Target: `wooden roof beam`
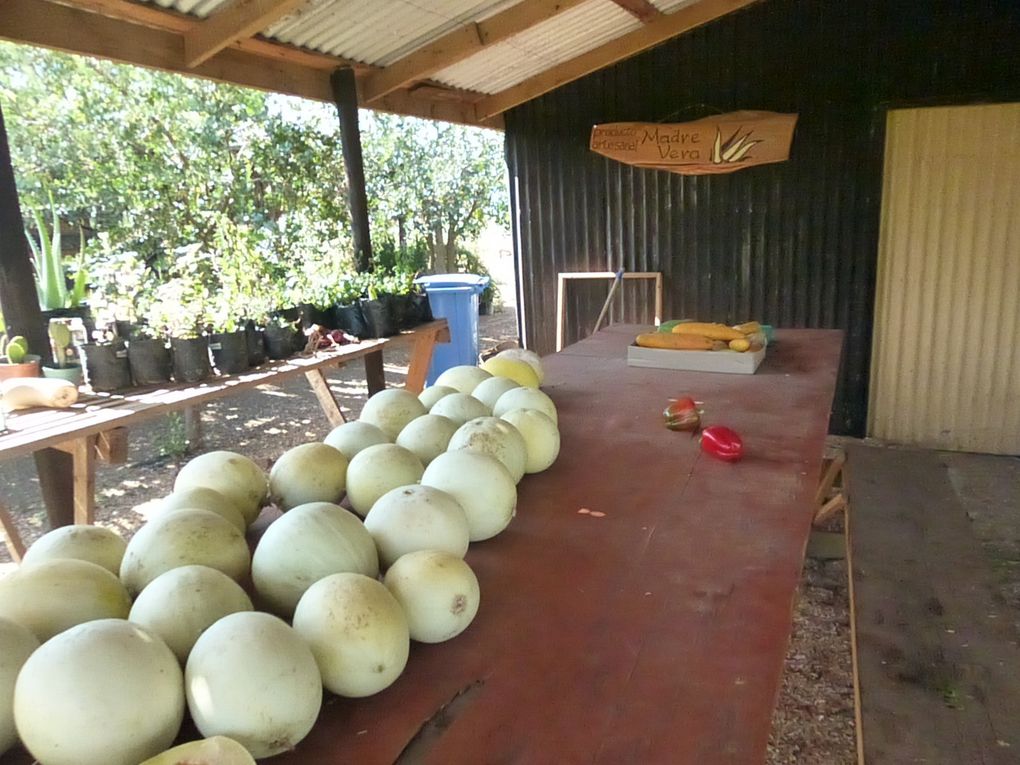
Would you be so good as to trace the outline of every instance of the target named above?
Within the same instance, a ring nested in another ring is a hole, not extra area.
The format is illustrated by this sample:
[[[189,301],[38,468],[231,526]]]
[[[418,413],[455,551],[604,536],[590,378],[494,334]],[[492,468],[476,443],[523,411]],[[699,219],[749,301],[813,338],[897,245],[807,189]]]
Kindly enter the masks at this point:
[[[362,82],[360,90],[362,102],[369,105],[380,98],[428,77],[494,44],[509,38],[580,4],[584,0],[524,0],[519,3],[487,19],[461,27],[428,44],[369,76]]]
[[[196,67],[238,40],[251,37],[304,4],[308,0],[237,0],[195,26],[184,37],[185,63],[188,68]]]
[[[476,106],[477,118],[482,121],[582,77],[642,52],[663,42],[761,0],[701,0],[669,14],[664,14],[641,28],[617,38],[575,58],[553,67],[516,85],[480,100]]]
[[[645,24],[652,22],[664,14],[649,0],[611,0],[617,5],[635,17],[640,21]]]

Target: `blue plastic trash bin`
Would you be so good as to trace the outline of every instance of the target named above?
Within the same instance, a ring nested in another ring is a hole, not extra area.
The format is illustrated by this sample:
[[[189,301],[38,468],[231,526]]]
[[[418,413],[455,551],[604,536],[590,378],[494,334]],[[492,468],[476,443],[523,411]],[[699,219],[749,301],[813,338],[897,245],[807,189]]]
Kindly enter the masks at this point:
[[[431,386],[442,372],[454,366],[476,364],[479,351],[478,328],[478,315],[479,295],[489,283],[489,277],[470,274],[440,274],[420,277],[415,281],[423,285],[426,291],[433,316],[447,319],[452,341],[447,344],[436,344],[427,378],[427,384]]]

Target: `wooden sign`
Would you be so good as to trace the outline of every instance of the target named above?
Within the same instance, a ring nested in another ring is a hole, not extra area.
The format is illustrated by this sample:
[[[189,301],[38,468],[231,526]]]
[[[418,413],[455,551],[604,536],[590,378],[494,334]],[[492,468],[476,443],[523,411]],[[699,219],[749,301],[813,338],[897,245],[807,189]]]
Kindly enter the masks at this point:
[[[785,161],[788,157],[794,129],[798,115],[756,111],[740,111],[710,117],[687,123],[613,123],[593,126],[589,149],[602,155],[630,165],[692,175],[732,172],[757,165]]]

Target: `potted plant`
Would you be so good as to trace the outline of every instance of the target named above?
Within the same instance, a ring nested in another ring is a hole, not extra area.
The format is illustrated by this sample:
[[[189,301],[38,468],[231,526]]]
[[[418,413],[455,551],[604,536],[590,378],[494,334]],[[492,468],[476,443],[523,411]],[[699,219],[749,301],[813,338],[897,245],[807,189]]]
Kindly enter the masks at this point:
[[[367,286],[367,298],[362,298],[360,302],[362,312],[364,316],[367,329],[367,336],[377,338],[387,337],[397,333],[399,329],[399,325],[394,314],[394,304],[387,290],[391,286],[385,275],[380,273],[373,273],[368,275]]]
[[[193,383],[207,379],[213,374],[209,356],[209,339],[203,330],[206,323],[207,294],[199,279],[192,276],[179,276],[170,279],[155,289],[153,302],[148,318],[151,324],[166,328],[170,341],[173,375],[176,382]]]
[[[98,333],[94,334],[94,341],[80,346],[84,362],[86,381],[94,392],[113,391],[130,387],[132,382],[127,349],[124,340],[110,333]]]
[[[40,356],[28,353],[27,340],[22,336],[15,336],[8,338],[0,326],[0,381],[13,378],[30,377],[40,377]]]
[[[91,314],[85,302],[88,285],[88,272],[84,264],[85,252],[85,241],[84,232],[80,230],[80,242],[76,268],[73,279],[65,269],[62,250],[62,240],[59,215],[50,193],[49,203],[53,229],[48,226],[40,210],[31,210],[36,231],[34,235],[26,229],[25,234],[33,255],[35,281],[40,307],[48,326],[50,319],[76,317],[81,319],[88,334],[95,330]]]
[[[337,287],[335,302],[332,311],[333,315],[332,326],[356,337],[366,337],[368,332],[360,303],[365,291],[365,282],[364,275],[358,274],[353,274],[342,279]]]
[[[137,323],[132,325],[127,345],[129,365],[134,384],[139,386],[164,384],[170,381],[172,372],[171,354],[165,338],[161,332],[147,324]]]
[[[278,360],[287,358],[304,349],[304,334],[298,326],[298,320],[289,320],[282,315],[276,314],[268,318],[264,331],[265,343],[267,354],[270,359]]]
[[[236,374],[249,369],[248,352],[248,343],[243,323],[235,318],[233,307],[225,304],[222,300],[211,315],[209,342],[215,368],[220,375]]]
[[[42,372],[44,377],[68,380],[77,386],[81,384],[83,377],[82,367],[72,347],[72,333],[67,319],[50,319],[49,334],[54,362],[57,366],[42,366]]]

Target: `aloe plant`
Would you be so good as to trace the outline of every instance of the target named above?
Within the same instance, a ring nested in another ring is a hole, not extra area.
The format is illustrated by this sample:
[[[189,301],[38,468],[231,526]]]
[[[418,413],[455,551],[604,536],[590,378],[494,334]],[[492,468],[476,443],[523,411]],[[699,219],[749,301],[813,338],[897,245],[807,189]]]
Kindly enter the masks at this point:
[[[87,270],[84,265],[84,235],[80,236],[81,243],[77,263],[77,268],[72,288],[68,290],[61,248],[60,218],[51,193],[49,198],[52,221],[52,232],[47,225],[41,211],[36,209],[32,211],[36,229],[37,238],[26,230],[25,234],[33,254],[34,260],[37,293],[42,310],[51,310],[63,308],[75,308],[83,301],[87,287]]]

